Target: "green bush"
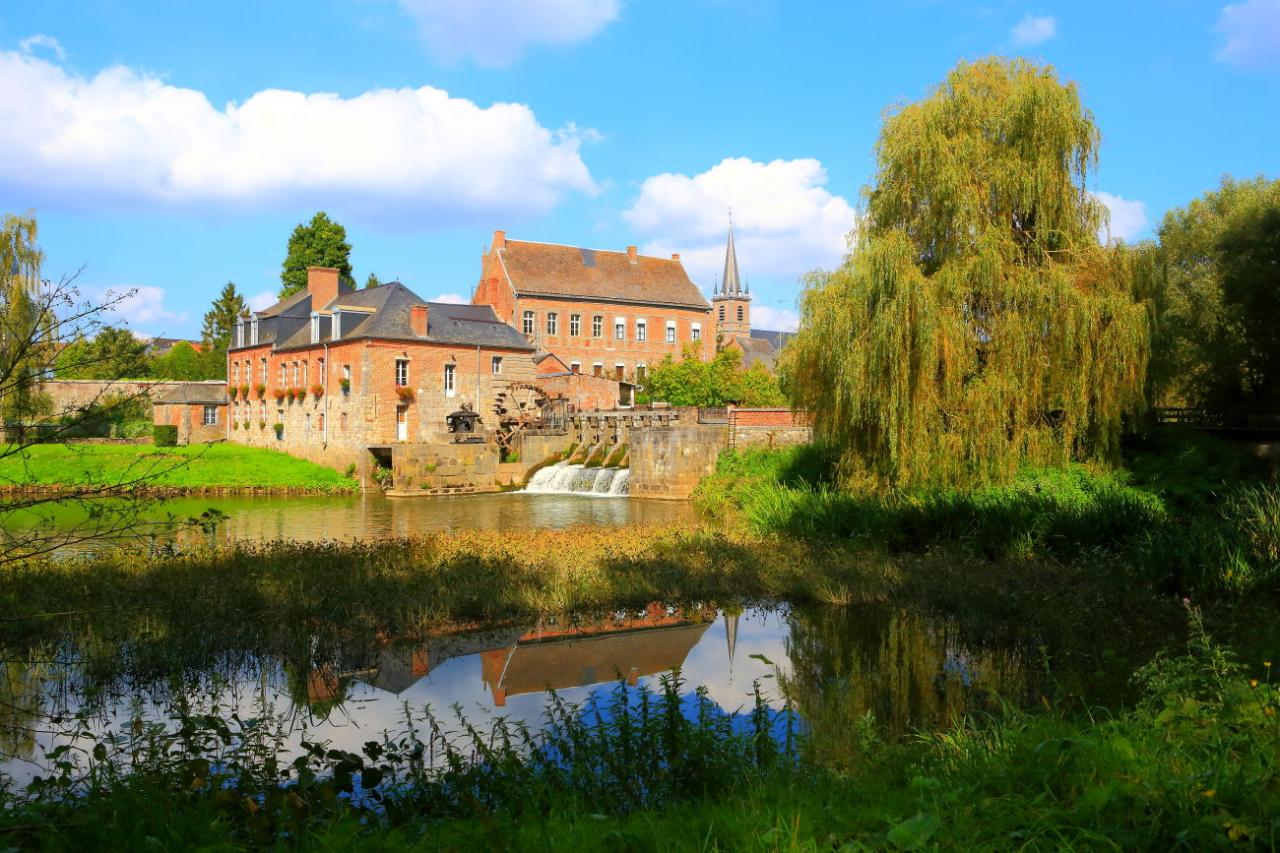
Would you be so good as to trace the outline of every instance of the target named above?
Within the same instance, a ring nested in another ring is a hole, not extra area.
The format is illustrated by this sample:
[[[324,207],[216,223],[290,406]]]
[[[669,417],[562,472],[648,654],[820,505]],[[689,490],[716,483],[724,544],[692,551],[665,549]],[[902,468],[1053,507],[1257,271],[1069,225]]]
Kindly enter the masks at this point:
[[[155,446],[162,447],[172,447],[177,445],[178,433],[178,429],[176,425],[158,425],[153,425],[153,441]]]

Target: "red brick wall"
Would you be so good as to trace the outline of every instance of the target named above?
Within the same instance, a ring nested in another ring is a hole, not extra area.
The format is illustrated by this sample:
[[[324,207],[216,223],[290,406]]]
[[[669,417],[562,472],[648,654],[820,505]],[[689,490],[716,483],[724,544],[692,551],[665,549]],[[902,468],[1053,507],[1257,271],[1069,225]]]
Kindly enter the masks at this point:
[[[515,321],[515,304],[514,295],[503,270],[498,256],[491,252],[482,256],[482,267],[481,276],[474,293],[473,304],[491,306],[500,320],[519,328]]]
[[[784,408],[739,408],[735,407],[730,410],[731,423],[742,426],[763,427],[809,427],[809,416],[803,412],[797,412]]]
[[[579,374],[575,375],[540,376],[534,381],[551,398],[565,398],[577,411],[612,410],[619,406],[619,385],[616,381],[606,378],[598,378],[590,375]]]
[[[692,328],[695,323],[701,326],[701,358],[710,359],[714,354],[714,329],[709,311],[681,308],[665,308],[608,304],[581,300],[520,297],[516,300],[513,326],[523,334],[523,312],[534,312],[534,334],[529,338],[538,348],[555,353],[565,363],[579,362],[581,372],[590,374],[598,361],[606,375],[615,376],[616,364],[623,364],[623,378],[633,379],[640,365],[653,369],[669,354],[679,360],[685,347],[692,343]],[[602,334],[598,339],[592,335],[592,318],[597,315],[603,318]],[[676,342],[666,343],[666,325],[669,320],[676,322]],[[615,320],[620,317],[625,320],[625,340],[615,338]],[[581,315],[580,335],[570,335],[572,314]],[[637,319],[647,322],[646,341],[637,340]],[[557,331],[554,335],[547,332],[548,315],[553,312],[557,315]]]

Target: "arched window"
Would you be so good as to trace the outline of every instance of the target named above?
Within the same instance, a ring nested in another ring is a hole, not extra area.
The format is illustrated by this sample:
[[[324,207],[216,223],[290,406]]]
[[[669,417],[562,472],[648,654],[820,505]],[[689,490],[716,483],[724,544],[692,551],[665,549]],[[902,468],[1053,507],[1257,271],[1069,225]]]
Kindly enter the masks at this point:
[[[737,321],[740,323],[744,321],[744,309],[741,305],[737,307]]]
[[[344,412],[340,414],[340,418],[339,429],[341,432],[345,432],[347,428],[347,414]]]
[[[719,321],[723,323],[725,319],[725,308],[722,304],[719,308]]]

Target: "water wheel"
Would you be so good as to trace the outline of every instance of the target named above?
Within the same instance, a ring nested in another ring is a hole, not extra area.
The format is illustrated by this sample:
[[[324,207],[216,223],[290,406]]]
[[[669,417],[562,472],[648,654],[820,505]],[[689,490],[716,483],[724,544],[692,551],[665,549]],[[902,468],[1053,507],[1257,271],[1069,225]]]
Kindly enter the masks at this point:
[[[523,433],[542,424],[543,417],[543,408],[547,405],[547,400],[541,389],[532,383],[522,382],[511,382],[497,395],[494,410],[498,422],[497,441],[504,454],[510,454],[518,451]]]

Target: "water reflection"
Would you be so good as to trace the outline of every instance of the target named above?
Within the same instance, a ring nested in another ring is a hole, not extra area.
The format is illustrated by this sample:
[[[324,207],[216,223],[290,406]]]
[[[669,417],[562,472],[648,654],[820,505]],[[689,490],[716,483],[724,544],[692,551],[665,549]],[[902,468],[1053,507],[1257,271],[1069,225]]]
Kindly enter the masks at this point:
[[[670,524],[696,521],[697,511],[689,502],[510,493],[439,497],[388,498],[380,494],[329,496],[178,497],[159,501],[144,513],[144,520],[196,518],[211,507],[227,515],[212,537],[215,542],[282,540],[307,541],[334,540],[373,540],[464,529],[554,529],[579,525]],[[72,505],[4,518],[5,525],[18,528],[34,525],[73,528],[85,521],[86,507]],[[186,541],[206,537],[190,529],[178,537]]]
[[[0,685],[0,770],[23,782],[40,770],[45,752],[67,739],[66,722],[79,713],[93,732],[123,731],[135,720],[164,720],[176,699],[188,702],[193,713],[214,709],[248,718],[267,711],[289,717],[293,729],[287,748],[296,749],[303,738],[326,740],[341,749],[357,751],[364,742],[403,729],[407,709],[458,707],[469,723],[482,729],[499,716],[536,728],[542,722],[552,688],[567,701],[579,703],[614,689],[619,679],[656,688],[659,677],[679,668],[689,691],[700,687],[727,713],[750,712],[753,685],[759,683],[772,708],[791,703],[826,749],[838,754],[851,722],[870,711],[885,736],[897,736],[913,728],[944,726],[970,709],[989,706],[1000,695],[1016,701],[1026,695],[1029,681],[1018,649],[972,646],[953,622],[889,607],[806,610],[771,608],[723,611],[711,605],[676,607],[654,603],[645,609],[585,618],[563,617],[405,638],[286,632],[292,639],[270,649],[223,648],[207,660],[183,659],[191,648],[176,641],[170,671],[156,670],[154,663],[168,639],[152,636],[144,639],[158,646],[137,657],[89,632],[70,638],[65,648],[28,650],[21,656],[7,653]]]

